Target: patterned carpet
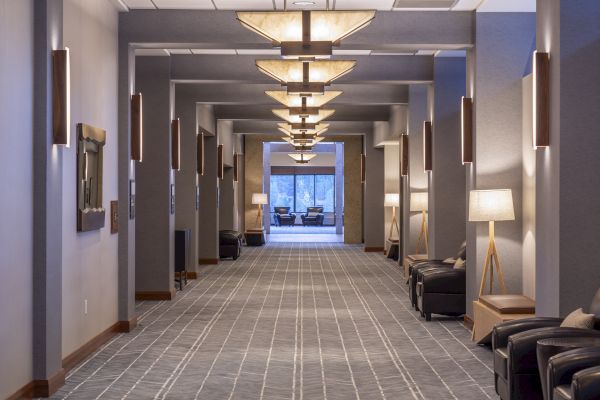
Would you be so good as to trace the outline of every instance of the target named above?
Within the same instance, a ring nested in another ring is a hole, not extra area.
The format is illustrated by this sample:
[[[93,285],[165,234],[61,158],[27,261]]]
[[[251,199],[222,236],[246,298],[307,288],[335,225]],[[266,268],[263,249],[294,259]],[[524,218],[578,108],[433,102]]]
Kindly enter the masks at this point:
[[[395,263],[376,253],[364,253],[362,247],[331,243],[271,243],[265,247],[244,248],[241,258],[204,269],[201,278],[191,283],[172,302],[141,302],[137,305],[140,325],[132,333],[118,335],[91,357],[69,373],[66,384],[54,398],[59,399],[328,399],[446,399],[467,400],[496,399],[493,388],[492,355],[488,349],[476,346],[469,339],[469,333],[457,319],[439,317],[426,324],[410,307],[401,271]]]

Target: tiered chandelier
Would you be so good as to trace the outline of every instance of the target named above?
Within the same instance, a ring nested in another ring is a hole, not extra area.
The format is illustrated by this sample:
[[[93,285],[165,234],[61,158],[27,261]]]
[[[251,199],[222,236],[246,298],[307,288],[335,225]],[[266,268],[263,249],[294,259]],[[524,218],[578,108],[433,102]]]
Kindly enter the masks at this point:
[[[336,79],[352,71],[357,61],[343,60],[330,60],[333,46],[339,46],[341,40],[368,25],[375,18],[375,11],[302,11],[265,12],[237,12],[237,18],[245,27],[272,41],[274,47],[280,47],[282,60],[257,60],[256,65],[259,70],[279,82],[287,90],[264,92],[269,96],[287,108],[272,110],[275,115],[287,122],[278,124],[278,129],[286,135],[282,139],[294,146],[295,152],[288,155],[298,163],[307,163],[317,155],[312,152],[314,145],[323,140],[322,134],[326,132],[330,125],[321,122],[332,115],[336,110],[322,108],[327,103],[341,95],[343,91],[326,91],[326,87]]]

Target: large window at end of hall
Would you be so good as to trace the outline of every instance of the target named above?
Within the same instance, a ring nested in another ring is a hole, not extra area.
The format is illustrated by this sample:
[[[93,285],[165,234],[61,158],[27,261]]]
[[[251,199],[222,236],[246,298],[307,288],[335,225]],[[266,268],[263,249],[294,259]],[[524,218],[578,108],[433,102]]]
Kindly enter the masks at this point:
[[[310,175],[271,175],[270,182],[270,198],[271,208],[278,207],[289,207],[292,212],[302,213],[307,211],[307,207],[320,206],[324,206],[324,212],[335,212],[335,175]]]

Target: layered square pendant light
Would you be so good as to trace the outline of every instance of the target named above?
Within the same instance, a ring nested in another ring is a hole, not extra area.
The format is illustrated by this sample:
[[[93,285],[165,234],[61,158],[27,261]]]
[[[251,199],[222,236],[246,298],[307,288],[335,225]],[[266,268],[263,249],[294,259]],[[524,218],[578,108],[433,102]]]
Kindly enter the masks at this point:
[[[324,133],[328,130],[329,124],[323,124],[323,123],[315,125],[315,129],[292,129],[292,125],[287,123],[278,123],[278,130],[284,133],[289,136],[292,136],[302,134],[317,136]]]
[[[283,58],[315,59],[320,58],[329,58],[332,54],[332,47],[351,34],[367,26],[375,18],[375,11],[370,10],[364,11],[308,11],[276,12],[237,12],[237,18],[244,26],[271,41],[276,46],[281,46],[281,53]]]
[[[304,122],[308,124],[317,124],[324,119],[329,117],[335,113],[335,110],[329,109],[319,109],[316,115],[293,115],[290,109],[273,109],[272,112],[277,116],[283,119],[291,124],[300,124]]]
[[[323,106],[343,93],[342,91],[329,91],[317,96],[301,96],[288,94],[286,91],[264,91],[268,96],[285,106],[291,108],[311,108],[313,107],[317,108]]]
[[[298,163],[303,164],[303,163],[307,163],[317,155],[313,153],[299,152],[297,153],[289,153],[288,155]]]

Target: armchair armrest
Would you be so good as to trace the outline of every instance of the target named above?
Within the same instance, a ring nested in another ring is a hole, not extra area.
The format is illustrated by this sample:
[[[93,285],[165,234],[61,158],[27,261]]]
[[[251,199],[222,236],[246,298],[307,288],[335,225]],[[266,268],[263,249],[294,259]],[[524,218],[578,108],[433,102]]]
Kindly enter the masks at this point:
[[[560,353],[550,358],[547,371],[548,387],[548,392],[552,393],[555,388],[560,385],[571,384],[574,374],[582,370],[600,365],[600,347],[591,348],[582,348]]]
[[[449,293],[464,294],[465,292],[466,278],[466,269],[442,268],[435,268],[423,271],[422,274],[423,290],[429,293]]]
[[[597,400],[600,392],[600,367],[593,367],[578,372],[574,374],[572,385],[573,398],[579,400]]]
[[[542,339],[569,337],[600,337],[600,331],[588,329],[572,328],[549,327],[535,329],[515,334],[510,336],[508,342],[509,371],[513,373],[524,373],[537,372],[537,353],[536,355],[537,342]]]
[[[540,317],[536,317],[534,318],[529,318],[504,322],[499,324],[494,327],[492,335],[492,346],[494,350],[498,348],[505,348],[508,344],[508,339],[511,335],[534,329],[546,327],[558,327],[562,322],[562,318]]]

